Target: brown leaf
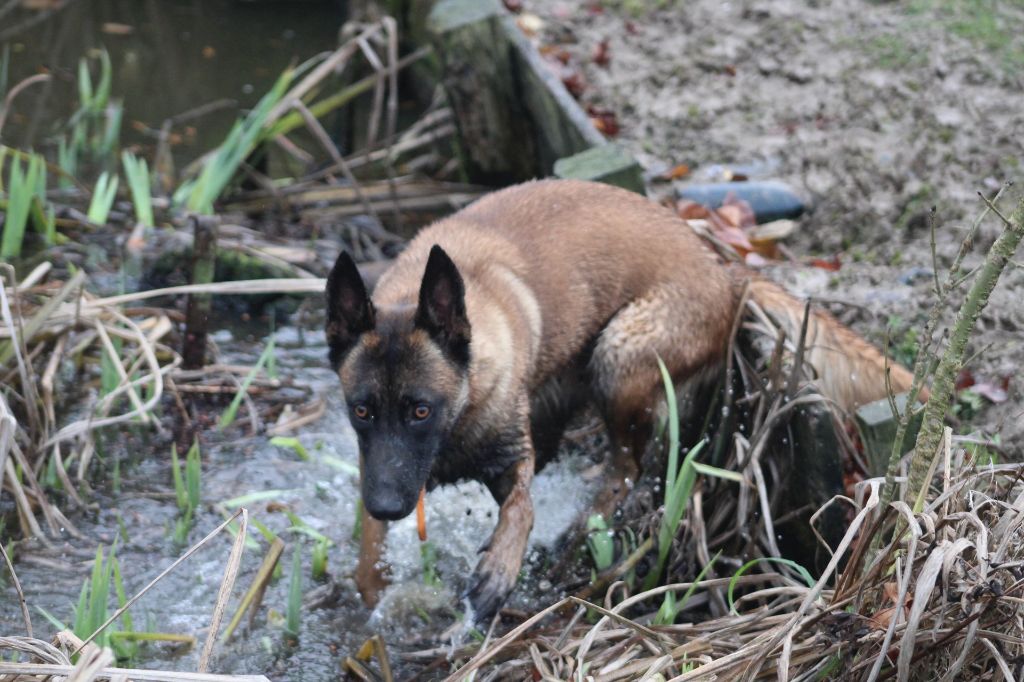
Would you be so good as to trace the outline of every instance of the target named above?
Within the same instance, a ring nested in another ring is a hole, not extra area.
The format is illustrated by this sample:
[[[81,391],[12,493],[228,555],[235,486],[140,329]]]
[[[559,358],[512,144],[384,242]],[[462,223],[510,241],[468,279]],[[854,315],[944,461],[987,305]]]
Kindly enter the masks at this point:
[[[883,584],[883,592],[886,602],[894,604],[892,607],[879,610],[873,615],[869,617],[869,621],[878,629],[883,630],[887,629],[893,618],[900,618],[904,620],[907,618],[909,605],[913,602],[909,592],[905,597],[902,604],[897,604],[899,588],[897,583],[893,582]]]
[[[570,53],[565,48],[558,45],[541,45],[538,49],[541,55],[553,62],[557,62],[562,65],[567,65],[571,58]]]
[[[731,213],[738,212],[738,222],[734,223],[738,226],[746,228],[754,227],[757,223],[755,214],[752,208],[748,202],[737,197],[734,192],[728,192],[723,200],[723,205],[719,212],[728,207]]]
[[[587,106],[587,112],[593,125],[603,134],[607,137],[615,137],[621,130],[616,114],[612,111],[598,107],[592,106]]]
[[[957,392],[973,386],[976,382],[972,372],[968,369],[961,369],[957,376],[954,387]]]
[[[826,259],[814,258],[809,261],[809,265],[821,269],[831,271],[837,271],[841,269],[842,265],[838,255],[834,255],[831,259]]]
[[[571,95],[577,99],[581,97],[586,88],[586,82],[582,74],[578,71],[572,70],[573,71],[563,72],[561,79],[563,84]]]
[[[592,59],[595,64],[601,67],[607,67],[610,63],[611,60],[609,48],[609,41],[606,37],[598,43],[593,52]]]
[[[720,219],[721,218],[726,225],[737,228],[743,227],[743,210],[737,206],[731,205],[723,205],[715,211]]]
[[[1001,379],[989,380],[983,380],[978,382],[973,385],[972,390],[979,394],[988,400],[993,403],[1002,403],[1007,401],[1008,397],[1009,376]]]
[[[667,171],[661,176],[667,180],[677,180],[689,175],[691,168],[686,164],[678,164]]]
[[[709,209],[703,205],[687,199],[682,199],[677,202],[676,208],[677,214],[684,219],[707,219],[710,214]]]
[[[134,27],[128,24],[113,22],[104,22],[101,27],[102,32],[109,35],[129,35],[134,31]]]

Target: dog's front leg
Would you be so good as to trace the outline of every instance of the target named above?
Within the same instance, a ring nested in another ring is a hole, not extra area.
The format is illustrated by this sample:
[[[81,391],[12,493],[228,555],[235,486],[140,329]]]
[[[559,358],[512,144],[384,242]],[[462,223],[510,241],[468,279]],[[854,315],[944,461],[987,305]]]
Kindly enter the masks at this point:
[[[385,567],[382,561],[382,556],[387,529],[387,523],[372,517],[367,511],[361,502],[361,524],[360,555],[355,574],[355,581],[364,602],[369,607],[374,607],[378,602],[380,594],[389,583],[385,573]]]
[[[471,586],[467,593],[477,623],[486,625],[501,606],[515,585],[522,562],[534,518],[530,489],[534,471],[534,454],[532,448],[527,448],[527,452],[496,481],[488,482],[488,486],[500,506],[499,521],[487,545],[471,579]]]

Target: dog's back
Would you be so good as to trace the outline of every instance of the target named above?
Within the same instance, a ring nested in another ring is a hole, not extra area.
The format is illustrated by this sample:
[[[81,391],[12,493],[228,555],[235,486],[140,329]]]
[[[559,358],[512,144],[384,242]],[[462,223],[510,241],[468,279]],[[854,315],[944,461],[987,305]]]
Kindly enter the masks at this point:
[[[467,283],[467,309],[474,329],[494,315],[487,309],[497,305],[512,328],[508,330],[511,343],[528,364],[525,378],[531,390],[572,360],[602,332],[608,346],[629,346],[631,356],[646,346],[645,336],[672,336],[674,348],[664,349],[667,354],[681,356],[672,365],[700,366],[721,355],[735,311],[735,291],[729,275],[699,237],[668,210],[630,192],[602,184],[571,181],[537,181],[497,192],[421,232],[379,283],[373,299],[382,305],[414,301],[430,247],[440,245],[454,260]],[[612,329],[605,327],[627,305],[635,307],[632,316]],[[653,366],[653,355],[647,353],[643,361]]]

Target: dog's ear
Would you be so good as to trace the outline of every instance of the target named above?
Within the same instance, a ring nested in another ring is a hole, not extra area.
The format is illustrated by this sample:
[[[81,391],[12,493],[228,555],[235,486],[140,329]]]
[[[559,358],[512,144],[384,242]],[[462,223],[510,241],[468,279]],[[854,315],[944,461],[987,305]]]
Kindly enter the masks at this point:
[[[420,290],[418,307],[415,318],[416,326],[428,332],[450,357],[464,366],[468,366],[469,360],[470,326],[466,312],[464,283],[454,263],[440,246],[434,245],[430,252]]]
[[[331,364],[336,368],[347,351],[353,346],[360,335],[372,329],[375,324],[375,312],[361,276],[355,263],[347,252],[341,251],[328,277],[326,290],[327,314],[326,332],[330,353]]]

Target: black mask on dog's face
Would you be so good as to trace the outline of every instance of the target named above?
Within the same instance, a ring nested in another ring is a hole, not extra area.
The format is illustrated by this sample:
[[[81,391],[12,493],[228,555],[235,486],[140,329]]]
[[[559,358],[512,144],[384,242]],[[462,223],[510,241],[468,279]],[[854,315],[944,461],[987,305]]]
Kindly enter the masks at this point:
[[[464,284],[454,264],[439,246],[431,250],[422,281],[417,307],[375,310],[353,260],[343,252],[328,278],[327,295],[328,312],[327,333],[331,362],[340,376],[352,424],[359,438],[362,498],[368,512],[377,519],[396,520],[411,513],[430,474],[431,468],[468,397],[469,342],[470,329],[465,307]]]

